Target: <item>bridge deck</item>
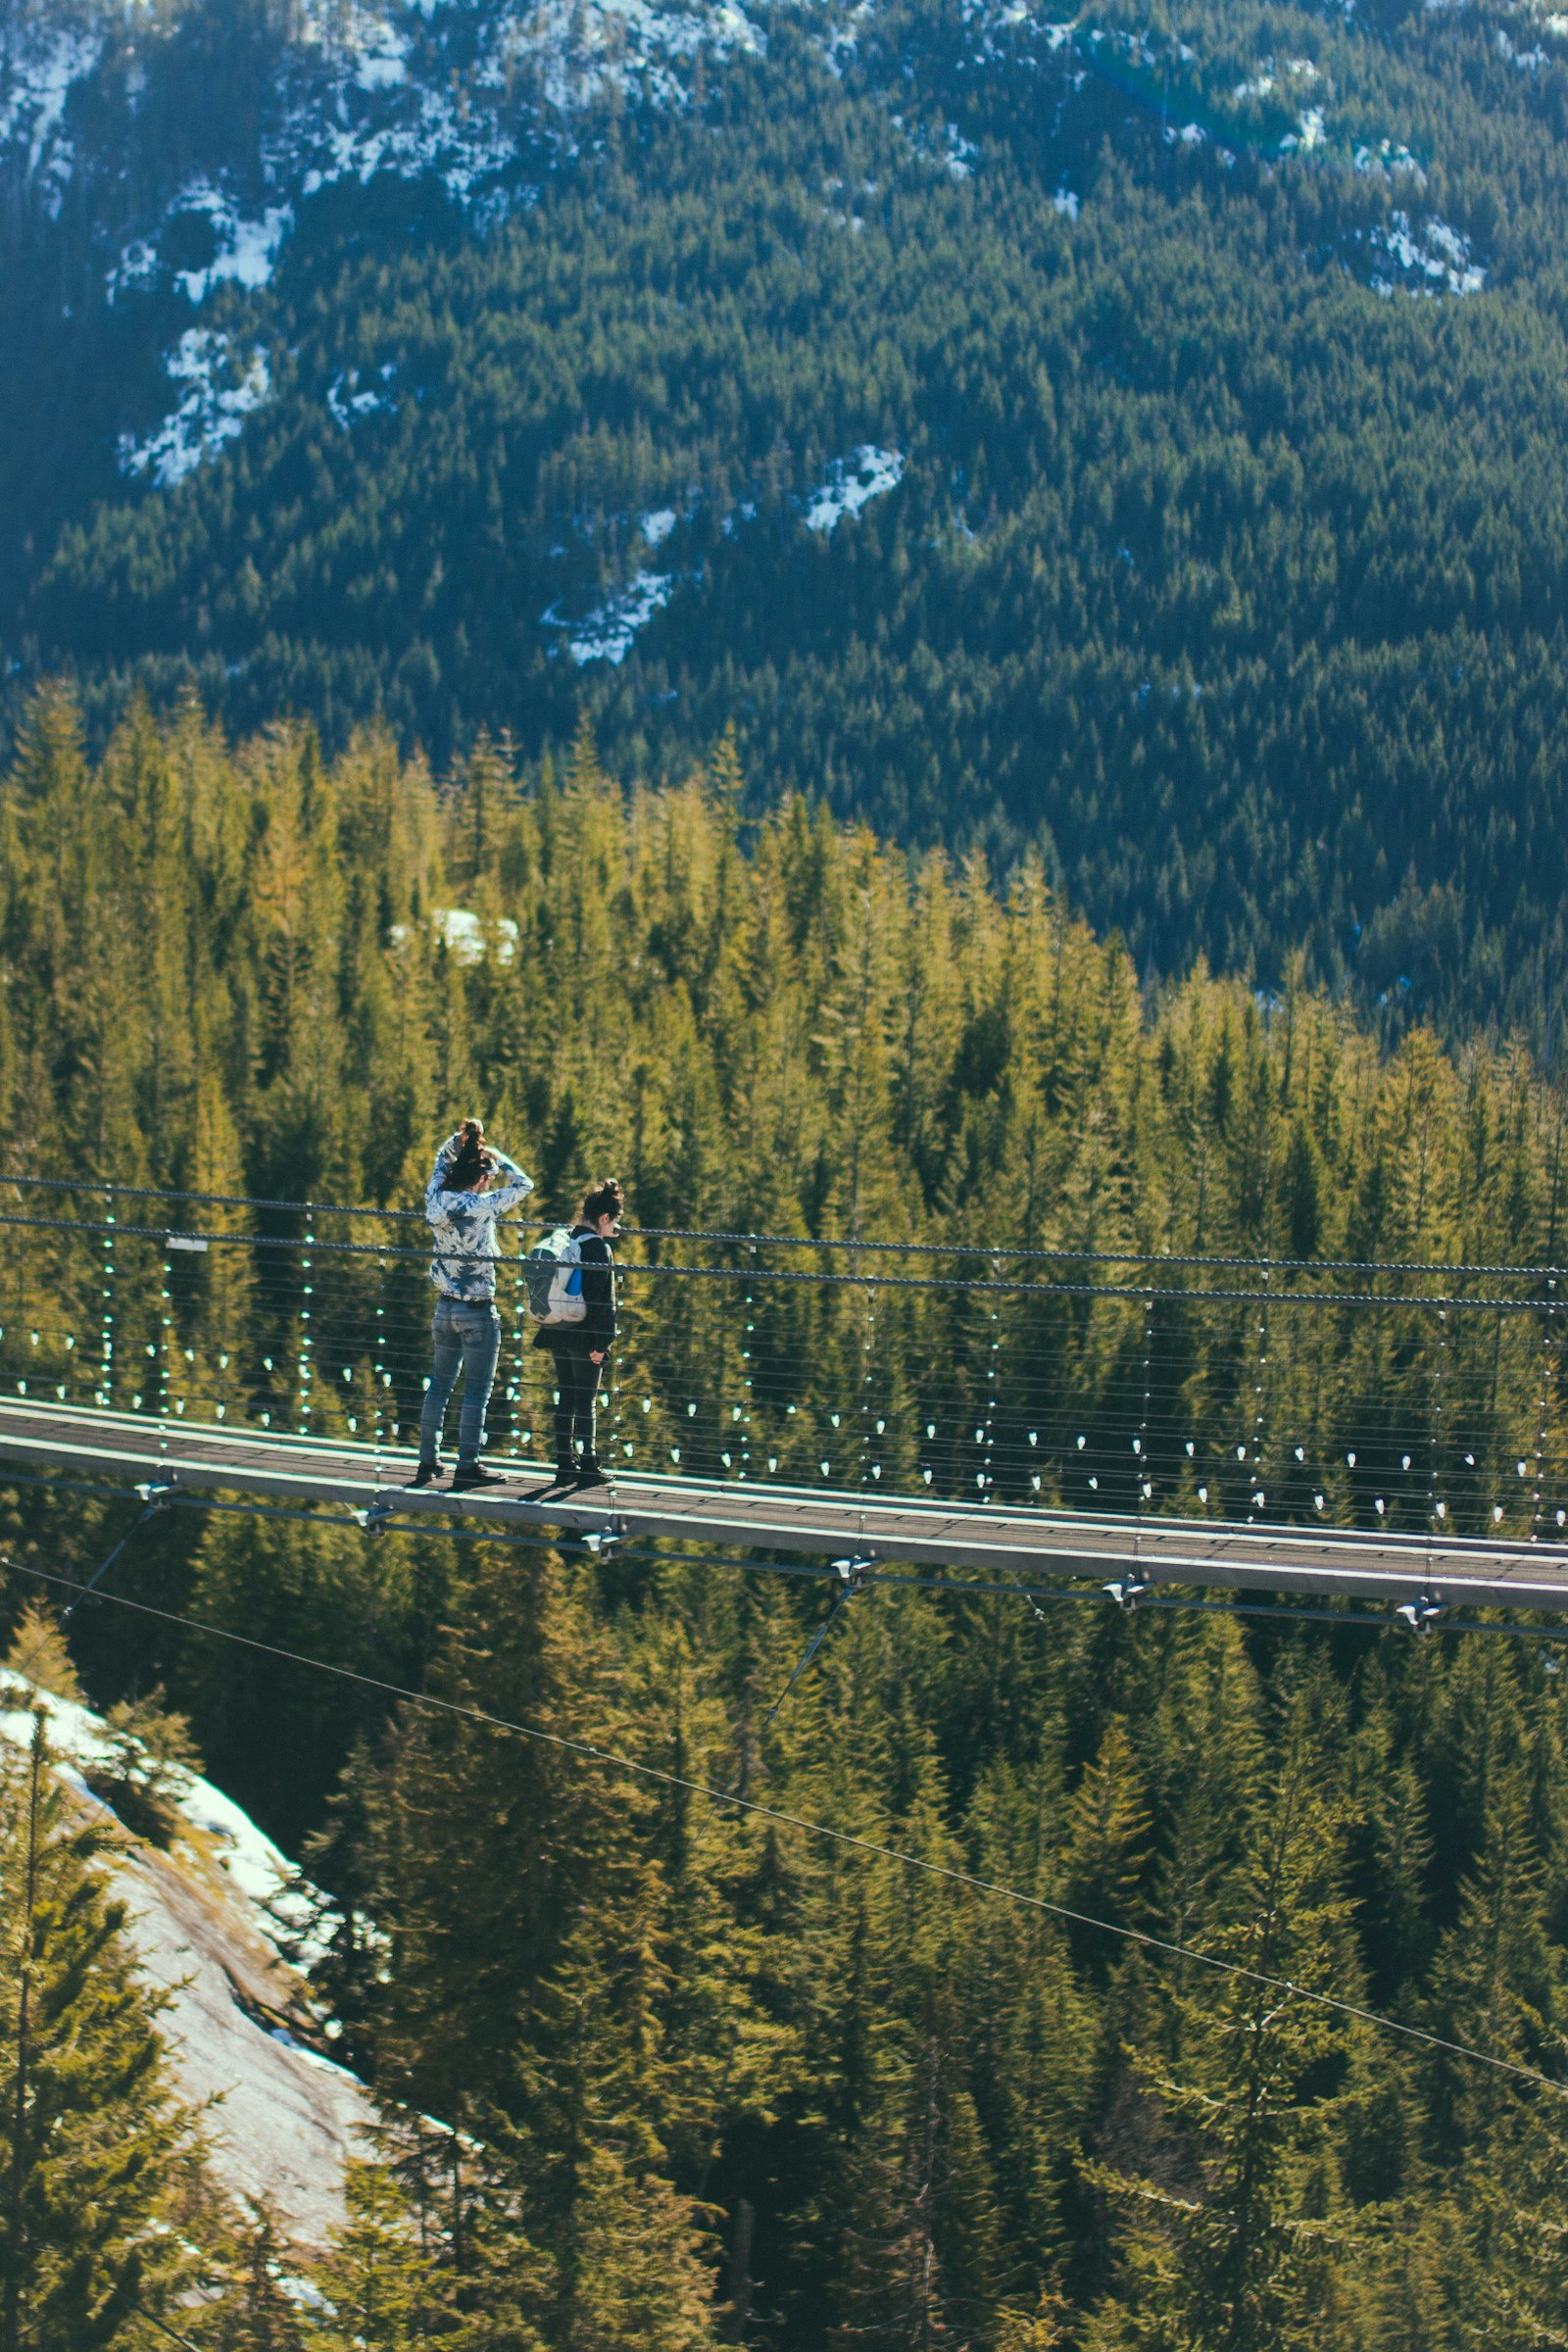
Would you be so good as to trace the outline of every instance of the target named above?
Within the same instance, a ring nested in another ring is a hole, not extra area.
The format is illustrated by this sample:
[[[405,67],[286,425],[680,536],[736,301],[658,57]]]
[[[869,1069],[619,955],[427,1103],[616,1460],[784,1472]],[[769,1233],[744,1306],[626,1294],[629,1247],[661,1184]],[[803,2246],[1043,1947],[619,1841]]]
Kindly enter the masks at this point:
[[[363,1507],[395,1505],[399,1517],[426,1514],[497,1525],[598,1530],[816,1557],[850,1554],[939,1569],[967,1568],[989,1575],[1106,1581],[1136,1565],[1152,1581],[1284,1592],[1403,1598],[1429,1592],[1456,1603],[1568,1610],[1568,1550],[1559,1544],[1409,1537],[1152,1517],[1140,1523],[1128,1518],[742,1483],[629,1477],[580,1495],[556,1494],[545,1465],[517,1460],[510,1489],[454,1497],[441,1489],[407,1490],[413,1457],[343,1440],[311,1439],[28,1401],[0,1403],[0,1458],[128,1484],[156,1478],[181,1488]]]

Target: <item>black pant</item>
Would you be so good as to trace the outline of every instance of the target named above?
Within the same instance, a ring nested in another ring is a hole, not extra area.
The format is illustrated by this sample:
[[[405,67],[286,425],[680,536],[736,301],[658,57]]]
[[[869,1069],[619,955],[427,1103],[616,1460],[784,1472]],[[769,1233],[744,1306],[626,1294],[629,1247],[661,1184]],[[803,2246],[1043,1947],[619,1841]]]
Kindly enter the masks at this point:
[[[581,1443],[584,1460],[595,1459],[595,1405],[604,1367],[585,1350],[554,1347],[550,1351],[554,1363],[559,1399],[555,1414],[555,1443],[558,1464],[571,1459],[574,1438]]]

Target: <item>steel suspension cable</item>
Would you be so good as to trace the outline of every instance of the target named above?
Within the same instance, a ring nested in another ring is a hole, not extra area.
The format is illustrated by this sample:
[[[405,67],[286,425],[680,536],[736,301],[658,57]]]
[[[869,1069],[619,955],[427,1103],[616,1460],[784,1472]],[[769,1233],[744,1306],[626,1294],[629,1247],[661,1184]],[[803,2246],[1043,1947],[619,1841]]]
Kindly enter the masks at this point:
[[[960,1276],[886,1275],[625,1259],[616,1262],[616,1276],[662,1275],[695,1279],[946,1293],[1004,1293],[1017,1296],[1134,1299],[1142,1298],[1187,1303],[1283,1303],[1331,1309],[1352,1307],[1466,1308],[1539,1314],[1545,1305],[1540,1298],[1444,1295],[1300,1290],[1282,1295],[1266,1290],[1177,1285],[1068,1283]],[[172,1234],[168,1227],[120,1224],[113,1229],[118,1238],[272,1251],[311,1251],[337,1256],[426,1261],[429,1248],[396,1249],[384,1244],[329,1241],[314,1235],[306,1237],[187,1230]],[[107,1231],[103,1221],[38,1217],[0,1211],[0,1226],[88,1235]],[[1546,1267],[1481,1269],[1535,1282],[1556,1280]],[[1452,1275],[1454,1268],[1439,1265],[1410,1269],[1370,1264],[1354,1269],[1375,1276],[1393,1271],[1411,1270]],[[1100,1259],[1093,1255],[1086,1261],[1180,1265],[1196,1261],[1173,1258]],[[1236,1260],[1241,1271],[1256,1268],[1264,1278],[1273,1270],[1273,1261]],[[1303,1270],[1320,1273],[1337,1269],[1312,1261]],[[989,1253],[971,1248],[956,1254],[983,1256]],[[1067,1262],[1086,1263],[1085,1253],[1077,1252]]]
[[[1200,1251],[1119,1250],[1062,1245],[1052,1248],[968,1241],[926,1242],[752,1232],[747,1230],[642,1227],[628,1223],[622,1229],[628,1237],[813,1250],[973,1257],[1049,1262],[1173,1266],[1303,1273],[1349,1272],[1367,1274],[1398,1273],[1535,1279],[1568,1272],[1553,1259],[1531,1261],[1298,1258]],[[314,1201],[255,1196],[228,1196],[157,1187],[138,1187],[25,1176],[5,1176],[0,1184],[18,1189],[104,1192],[114,1198],[160,1200],[191,1204],[257,1208],[308,1217],[338,1215],[418,1225],[425,1221],[423,1209]],[[559,1220],[518,1216],[514,1222],[529,1230],[547,1230]]]

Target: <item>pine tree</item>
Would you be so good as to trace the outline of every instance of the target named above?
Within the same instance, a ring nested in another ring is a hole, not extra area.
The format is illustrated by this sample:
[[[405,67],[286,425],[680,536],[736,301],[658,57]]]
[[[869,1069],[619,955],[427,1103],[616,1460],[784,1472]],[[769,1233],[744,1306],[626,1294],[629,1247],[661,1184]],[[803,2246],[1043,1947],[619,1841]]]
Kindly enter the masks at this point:
[[[1063,1900],[1076,1910],[1118,1926],[1137,1926],[1141,1884],[1149,1863],[1151,1821],[1137,1762],[1124,1719],[1111,1716],[1095,1761],[1087,1768],[1070,1803],[1062,1879]],[[1076,1931],[1083,1959],[1100,1975],[1110,1962],[1109,1939],[1090,1929]]]
[[[726,727],[712,754],[710,765],[710,786],[722,825],[731,829],[738,819],[745,782],[735,724],[732,720]]]
[[[24,1701],[31,1690],[76,1703],[82,1702],[84,1693],[57,1616],[45,1603],[31,1599],[24,1604],[17,1623],[5,1661],[5,1674],[16,1678]]]
[[[1501,2352],[1541,2352],[1568,2340],[1568,2228],[1562,2210],[1562,2182],[1568,2175],[1568,2121],[1564,2115],[1565,2093],[1540,2092],[1517,2112],[1503,2146],[1494,2148],[1489,2163],[1464,2168],[1475,2200],[1491,2208],[1490,2254],[1476,2300],[1491,2304],[1493,2337]],[[1560,2032],[1552,2034],[1543,2054],[1552,2082],[1568,2083],[1568,2045]],[[1479,2235],[1472,2221],[1471,2243]]]
[[[207,2308],[201,2315],[202,2340],[213,2344],[214,2352],[307,2352],[308,2328],[301,2310],[312,2305],[313,2293],[294,2272],[292,2252],[280,2238],[274,2215],[262,2204],[234,2224],[222,2262],[216,2268]]]
[[[1077,2168],[1093,2104],[1100,2034],[1098,2007],[1074,1968],[1061,1924],[1034,1905],[997,1901],[975,1919],[968,1962],[957,1974],[971,2053],[970,2071],[983,2129],[992,2151],[1003,2220],[1002,2241],[1025,2278],[1046,2280],[1065,2264],[1076,2241]],[[1060,1759],[1050,1739],[1029,1774],[996,1771],[977,1794],[965,1825],[965,1838],[985,1877],[1048,1903],[1061,1901],[1059,1850],[1063,1803]],[[1009,2309],[1022,2309],[1015,2289],[1006,2288]]]
[[[1300,1999],[1294,1987],[1352,1992],[1340,1873],[1341,1813],[1299,1699],[1271,1803],[1250,1823],[1240,1914],[1228,1941],[1228,1955],[1271,1982],[1214,1976],[1182,1962],[1171,1989],[1171,2060],[1144,2056],[1139,2070],[1161,2118],[1141,2176],[1091,2163],[1087,2175],[1118,2210],[1125,2235],[1118,2287],[1096,2317],[1088,2338],[1098,2352],[1202,2345],[1204,2352],[1263,2352],[1267,2346],[1305,2348],[1335,2322],[1348,2226],[1333,2159],[1334,2104],[1313,2086],[1330,2076],[1348,2034],[1330,2011]]]
[[[400,1643],[411,1630],[412,1576],[418,1562],[405,1550],[391,1557],[367,1545],[356,1530],[217,1516],[203,1529],[194,1563],[195,1613],[294,1649],[347,1663],[373,1657],[401,1668]],[[345,1710],[340,1689],[280,1659],[264,1671],[232,1645],[210,1642],[187,1654],[175,1695],[194,1720],[211,1726],[203,1746],[216,1777],[261,1814],[289,1844],[335,1781],[362,1723],[379,1709]]]
[[[325,2352],[354,2352],[358,2346],[375,2347],[375,2352],[412,2352],[412,2347],[456,2338],[457,2323],[451,2300],[451,2279],[432,2249],[420,2244],[416,2217],[394,2175],[382,2165],[354,2162],[344,2183],[349,2218],[327,2256],[315,2270],[315,2283],[331,2314],[312,2327],[312,2340]]]
[[[1477,1861],[1461,1886],[1457,1921],[1443,1939],[1433,1964],[1429,2012],[1439,2033],[1496,2056],[1537,2061],[1557,2034],[1563,1996],[1561,1957],[1546,1936],[1544,1878],[1521,1770],[1505,1763],[1493,1773]],[[1513,2103],[1493,2070],[1439,2055],[1432,2064],[1438,2143],[1455,2154],[1484,2147],[1494,2132],[1505,2128]]]
[[[103,1865],[112,1849],[100,1828],[82,1820],[53,1771],[43,1709],[37,1710],[24,1758],[0,1742],[0,1936],[6,1956],[0,2031],[0,2177],[5,2182],[0,2249],[0,2342],[11,2352],[35,2343],[69,2344],[74,2352],[140,2341],[142,2315],[168,2315],[193,2266],[166,2225],[183,2170],[197,2161],[191,2119],[172,2094],[156,2021],[163,2003],[140,1984],[124,1934],[125,1909],[108,1896]]]
[[[998,2316],[997,2352],[1061,2352],[1071,2342],[1072,2317],[1067,2299],[1052,2286],[1042,2287],[1034,2306],[1004,2305]]]

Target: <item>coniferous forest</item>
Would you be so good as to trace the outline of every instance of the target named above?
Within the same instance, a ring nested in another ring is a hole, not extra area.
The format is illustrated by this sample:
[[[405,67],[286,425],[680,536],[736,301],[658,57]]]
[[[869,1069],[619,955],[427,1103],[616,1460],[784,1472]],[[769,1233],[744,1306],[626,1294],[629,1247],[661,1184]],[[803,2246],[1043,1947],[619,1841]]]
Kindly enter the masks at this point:
[[[801,789],[905,844],[984,851],[999,881],[1029,851],[1099,931],[1121,930],[1143,983],[1208,961],[1279,989],[1293,952],[1384,1025],[1517,1026],[1552,1060],[1568,983],[1563,763],[1568,32],[1537,0],[1308,7],[1213,0],[1061,15],[992,0],[659,7],[393,0],[164,0],[129,17],[107,0],[30,0],[15,9],[0,74],[0,719],[11,737],[40,677],[74,674],[97,749],[139,685],[166,715],[186,684],[239,731],[308,713],[332,751],[373,718],[444,768],[487,728],[529,767],[568,747],[580,708],[625,770],[675,778],[734,724],[755,814]]]
[[[202,2117],[179,2112],[103,1875],[105,1832],[22,1751],[1,1750],[0,1939],[27,1961],[44,2061],[19,2092],[17,2035],[0,2043],[0,2170],[17,2188],[0,2253],[5,2308],[49,2346],[402,2347],[597,2352],[739,2342],[790,2352],[1532,2348],[1567,2336],[1568,1788],[1558,1647],[1511,1634],[1393,1633],[1342,1608],[1320,1622],[876,1590],[853,1602],[785,1706],[767,1712],[825,1605],[820,1592],[670,1544],[641,1562],[190,1511],[155,1521],[112,1583],[156,1615],[85,1603],[62,1642],[38,1575],[86,1575],[127,1522],[118,1501],[0,1487],[11,1667],[179,1740],[302,1859],[325,1905],[316,1989],[383,2118],[337,2244],[289,2294],[266,2215],[230,2216],[203,2177]],[[189,700],[166,722],[138,702],[95,755],[69,693],[29,706],[0,813],[0,1174],[103,1184],[408,1206],[456,1115],[475,1109],[538,1178],[547,1215],[612,1167],[642,1226],[1368,1262],[1560,1263],[1562,1097],[1521,1044],[1381,1036],[1295,957],[1275,993],[1203,967],[1152,987],[1120,941],[1098,939],[1038,858],[1000,890],[982,858],[890,843],[795,795],[757,814],[733,738],[662,787],[621,777],[584,725],[561,760],[523,766],[487,739],[435,777],[382,726],[328,757],[302,723],[230,743]],[[194,1370],[260,1345],[262,1296],[216,1251],[168,1308]],[[808,1319],[792,1368],[802,1407],[822,1402],[841,1366]],[[1213,1367],[1183,1400],[1200,1450],[1233,1429]],[[920,1330],[925,1358],[965,1359],[963,1307],[937,1302]],[[1535,1413],[1538,1366],[1499,1349],[1492,1401]],[[1339,1328],[1319,1318],[1292,1379],[1334,1373]],[[1559,1372],[1544,1360],[1544,1454],[1563,1461]],[[1378,1366],[1392,1412],[1416,1371],[1399,1345]],[[24,1245],[65,1297],[54,1241],[28,1228]],[[1327,1506],[1348,1525],[1371,1505],[1343,1476]],[[1195,1507],[1173,1458],[1159,1499]]]
[[[1564,1334],[1568,406],[1568,23],[1542,0],[1114,0],[1077,12],[964,0],[10,0],[0,50],[0,1391],[409,1446],[425,1367],[428,1283],[406,1241],[435,1145],[471,1111],[533,1173],[546,1219],[613,1171],[634,1226],[601,1429],[616,1467],[1384,1532],[1559,1541],[1568,1513]],[[841,1607],[800,1565],[667,1542],[615,1551],[150,1503],[0,1473],[0,2352],[1545,2352],[1568,2343],[1568,1801],[1561,1641],[1520,1615],[1416,1633],[1360,1603],[1159,1606],[875,1584]],[[220,2186],[214,2118],[178,2085],[177,2006],[137,1964],[136,1874],[177,1833],[169,1790],[197,1759],[303,1869],[290,1912],[320,2046],[368,2085],[377,2119],[329,2247]],[[511,1329],[491,1423],[502,1449],[540,1452],[549,1379]],[[40,1690],[106,1726],[85,1779],[24,1714]],[[213,1246],[173,1253],[160,1220],[190,1214]],[[125,1537],[99,1595],[62,1606]]]

